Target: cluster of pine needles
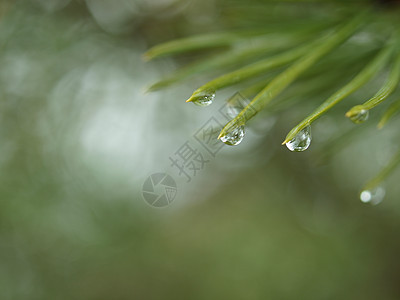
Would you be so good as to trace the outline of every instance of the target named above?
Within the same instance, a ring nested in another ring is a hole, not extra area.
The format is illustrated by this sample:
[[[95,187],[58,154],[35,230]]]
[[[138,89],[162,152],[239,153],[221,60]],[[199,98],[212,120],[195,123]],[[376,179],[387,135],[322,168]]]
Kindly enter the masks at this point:
[[[310,125],[336,105],[363,87],[378,79],[384,78],[382,86],[376,92],[345,112],[345,116],[357,125],[368,120],[369,112],[386,100],[392,101],[381,117],[377,127],[381,129],[400,111],[400,95],[396,94],[400,79],[400,6],[397,1],[344,0],[316,1],[277,1],[259,0],[247,1],[232,0],[220,2],[220,16],[231,25],[229,29],[182,38],[154,46],[143,55],[146,60],[167,56],[193,52],[204,52],[206,57],[195,61],[181,68],[149,87],[149,91],[159,90],[180,82],[190,76],[213,71],[230,70],[197,88],[187,101],[202,106],[211,104],[216,93],[223,88],[241,85],[239,92],[252,100],[231,119],[223,128],[218,137],[223,141],[242,138],[244,134],[238,136],[238,129],[242,127],[260,111],[272,107],[280,94],[295,82],[307,82],[306,86],[312,88],[296,91],[304,94],[304,99],[308,98],[308,93],[317,93],[322,89],[329,89],[333,83],[346,78],[346,83],[317,105],[314,110],[290,130],[282,144],[286,144],[290,150],[301,151],[307,149],[311,138],[308,134]],[[361,200],[369,200],[373,192],[400,163],[400,150],[381,171],[365,185],[361,194]],[[215,49],[221,50],[215,53]],[[239,143],[227,143],[233,145]]]

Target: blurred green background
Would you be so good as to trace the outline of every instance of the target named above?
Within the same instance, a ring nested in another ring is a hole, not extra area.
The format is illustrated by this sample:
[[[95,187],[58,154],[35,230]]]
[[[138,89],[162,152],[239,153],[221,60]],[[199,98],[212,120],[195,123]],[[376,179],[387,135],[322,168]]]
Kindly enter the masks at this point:
[[[291,153],[279,143],[296,120],[315,105],[297,107],[274,116],[274,126],[269,130],[251,131],[239,147],[223,147],[216,157],[205,156],[210,161],[189,183],[171,167],[169,158],[186,140],[194,144],[193,135],[222,106],[222,102],[236,91],[231,89],[219,94],[215,105],[203,109],[183,102],[206,78],[197,78],[161,92],[144,94],[146,87],[192,57],[185,56],[146,63],[140,57],[150,46],[170,39],[232,26],[242,18],[234,14],[224,22],[217,7],[225,1],[125,0],[108,1],[92,0],[80,1],[60,0],[0,1],[0,299],[354,299],[400,299],[400,241],[399,171],[386,182],[386,198],[377,206],[363,204],[358,198],[359,188],[384,165],[397,146],[396,129],[398,122],[378,133],[373,127],[359,134],[350,145],[343,147],[329,160],[321,160],[322,154],[336,145],[335,137],[352,128],[341,111],[322,118],[315,126],[313,144],[306,153]],[[141,188],[146,178],[155,172],[169,172],[175,179],[179,188],[176,198],[167,208],[154,208],[143,201]]]

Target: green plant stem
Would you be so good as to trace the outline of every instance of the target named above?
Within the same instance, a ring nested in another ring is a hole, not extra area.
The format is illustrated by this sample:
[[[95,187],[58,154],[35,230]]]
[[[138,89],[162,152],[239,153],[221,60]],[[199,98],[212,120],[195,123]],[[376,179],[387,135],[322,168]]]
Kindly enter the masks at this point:
[[[390,57],[395,47],[393,43],[389,43],[376,57],[373,61],[369,64],[352,80],[342,88],[325,101],[313,112],[291,130],[282,144],[285,144],[291,140],[304,128],[309,125],[323,114],[345,98],[357,90],[369,81],[377,72],[383,68]]]
[[[167,87],[180,80],[189,77],[190,75],[204,71],[226,67],[263,57],[274,51],[286,48],[299,42],[305,37],[300,34],[300,36],[283,36],[269,35],[262,37],[260,41],[255,41],[249,45],[220,54],[214,56],[191,64],[178,70],[168,77],[155,83],[148,88],[149,91],[152,91]]]
[[[346,117],[351,118],[360,114],[364,110],[369,110],[375,107],[385,100],[394,92],[397,87],[399,83],[400,77],[400,53],[397,57],[393,66],[390,74],[387,80],[380,90],[375,94],[375,96],[371,98],[361,105],[357,105],[353,107],[346,113]]]
[[[147,61],[160,57],[172,55],[187,52],[207,49],[230,46],[238,42],[249,41],[249,38],[259,38],[263,36],[267,36],[272,33],[276,32],[276,28],[262,28],[264,29],[241,30],[203,34],[175,40],[157,45],[151,48],[143,55],[143,59]],[[300,27],[295,25],[296,24],[287,27],[281,28],[281,33],[286,34],[293,34],[309,33],[325,27],[326,29],[326,24],[318,24],[316,25],[311,22],[309,25]]]
[[[149,60],[163,56],[181,53],[196,50],[225,46],[231,45],[233,43],[239,40],[249,36],[258,35],[262,34],[259,30],[258,31],[248,32],[225,32],[205,34],[175,40],[161,44],[155,46],[149,49],[143,56],[144,60]]]
[[[306,45],[303,45],[294,49],[257,62],[245,67],[239,69],[235,71],[225,74],[209,82],[197,89],[192,95],[186,102],[194,101],[198,98],[203,96],[206,91],[216,91],[221,89],[238,83],[250,78],[252,78],[265,72],[281,66],[293,61],[304,55],[312,49],[316,44],[315,40],[313,42]]]
[[[343,44],[341,51],[347,54],[345,55],[338,50],[339,54],[326,59],[319,65],[303,74],[291,91],[289,91],[290,96],[309,95],[309,93],[318,94],[324,91],[332,85],[332,82],[336,82],[353,74],[357,69],[360,62],[365,60],[370,57],[375,48],[367,49],[361,49],[355,53],[354,51],[354,47],[346,47]],[[262,90],[276,75],[269,73],[267,77],[260,80],[246,88],[239,91],[240,94],[247,98],[252,98]],[[343,63],[347,63],[351,64],[350,67],[343,71],[341,67]],[[269,110],[275,103],[278,107],[281,101],[271,103]],[[327,68],[333,72],[326,73]],[[286,93],[284,98],[287,98]]]
[[[297,78],[301,74],[304,72],[322,57],[349,38],[359,27],[364,22],[364,15],[357,17],[339,30],[325,38],[315,49],[301,58],[291,66],[271,81],[240,113],[223,128],[219,136],[219,138],[223,136],[237,126],[244,123],[253,117],[257,112],[261,110],[273,99]]]
[[[239,91],[239,92],[243,97],[248,98],[253,97],[258,93],[271,81],[271,77],[269,75],[268,77],[261,80]]]

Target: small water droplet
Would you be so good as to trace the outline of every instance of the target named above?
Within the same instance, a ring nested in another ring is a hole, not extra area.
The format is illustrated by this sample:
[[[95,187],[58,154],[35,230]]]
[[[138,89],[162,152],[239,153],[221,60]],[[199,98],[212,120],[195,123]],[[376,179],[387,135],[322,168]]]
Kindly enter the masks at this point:
[[[242,125],[232,129],[232,130],[225,135],[220,138],[222,142],[228,145],[233,146],[240,144],[240,143],[243,139],[245,134],[244,126]]]
[[[376,205],[380,203],[384,199],[385,193],[385,189],[381,187],[378,187],[372,190],[365,190],[360,193],[360,200],[364,203],[371,203],[372,205]]]
[[[310,146],[312,138],[311,133],[311,127],[312,126],[308,125],[297,134],[292,140],[287,143],[286,144],[287,148],[291,151],[301,152],[306,150]]]
[[[202,94],[196,97],[197,98],[193,101],[192,102],[196,105],[203,107],[208,106],[212,103],[214,99],[216,94],[215,91],[210,91],[212,90],[205,92]]]
[[[354,123],[356,124],[360,124],[368,120],[369,116],[369,110],[363,109],[357,114],[352,116],[350,116],[350,120]]]

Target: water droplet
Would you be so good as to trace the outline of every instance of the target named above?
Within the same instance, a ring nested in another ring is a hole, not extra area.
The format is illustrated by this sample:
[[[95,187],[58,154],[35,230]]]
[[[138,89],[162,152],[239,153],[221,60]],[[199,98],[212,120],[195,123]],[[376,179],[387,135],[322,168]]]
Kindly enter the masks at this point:
[[[360,124],[368,120],[369,116],[369,110],[363,109],[361,110],[360,110],[358,114],[353,115],[349,117],[352,122],[356,124]]]
[[[232,130],[225,135],[220,138],[222,142],[228,145],[233,146],[237,145],[243,140],[245,133],[244,126],[242,125],[232,129]]]
[[[311,133],[311,127],[312,126],[308,125],[297,134],[292,140],[287,143],[286,144],[287,148],[291,151],[301,152],[306,150],[310,146],[312,138]]]
[[[360,193],[360,200],[364,203],[371,203],[372,205],[376,205],[380,203],[384,199],[385,193],[385,189],[381,187],[378,187],[372,190],[365,190]]]
[[[205,92],[199,95],[196,95],[196,99],[192,101],[195,104],[202,107],[208,106],[212,103],[214,99],[216,94],[215,91],[210,91],[212,90]]]

